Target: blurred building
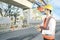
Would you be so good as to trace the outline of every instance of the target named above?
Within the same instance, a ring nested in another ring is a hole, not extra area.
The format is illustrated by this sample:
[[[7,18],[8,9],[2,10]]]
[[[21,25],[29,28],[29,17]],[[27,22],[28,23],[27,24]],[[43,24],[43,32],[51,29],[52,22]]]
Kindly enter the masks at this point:
[[[21,8],[20,11],[21,12],[17,14],[19,14],[19,16],[17,16],[16,21],[16,25],[18,25],[17,29],[19,29],[23,27],[24,25],[26,27],[39,24],[41,23],[41,13],[37,11],[39,10],[35,9],[32,9],[32,3],[31,2],[27,0],[22,0],[24,1],[20,0],[0,0],[2,2],[13,5],[17,7]],[[11,18],[11,25],[15,25],[14,24],[15,19],[14,16],[9,17]],[[3,14],[4,14],[4,13],[3,12]]]

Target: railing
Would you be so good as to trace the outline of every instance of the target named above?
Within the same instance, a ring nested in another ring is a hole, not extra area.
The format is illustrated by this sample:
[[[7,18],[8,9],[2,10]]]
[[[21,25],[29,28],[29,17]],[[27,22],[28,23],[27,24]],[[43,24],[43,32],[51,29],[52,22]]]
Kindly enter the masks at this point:
[[[8,24],[0,24],[0,32],[6,31],[10,30],[10,23]]]

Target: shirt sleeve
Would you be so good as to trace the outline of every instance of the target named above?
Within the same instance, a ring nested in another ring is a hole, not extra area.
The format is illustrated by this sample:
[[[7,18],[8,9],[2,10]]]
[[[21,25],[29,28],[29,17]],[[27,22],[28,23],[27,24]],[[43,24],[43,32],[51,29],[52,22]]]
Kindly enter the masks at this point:
[[[55,34],[55,30],[56,22],[54,18],[50,18],[52,19],[50,20],[48,25],[49,29],[50,30],[44,30],[43,29],[42,34],[50,34],[54,35]]]

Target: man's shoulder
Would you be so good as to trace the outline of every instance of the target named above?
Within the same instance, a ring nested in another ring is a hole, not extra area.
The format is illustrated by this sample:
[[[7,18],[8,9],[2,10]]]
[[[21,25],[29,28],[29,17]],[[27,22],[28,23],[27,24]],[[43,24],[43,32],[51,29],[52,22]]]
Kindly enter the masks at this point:
[[[53,17],[51,17],[50,21],[51,21],[54,22],[52,21],[56,22],[55,18]]]

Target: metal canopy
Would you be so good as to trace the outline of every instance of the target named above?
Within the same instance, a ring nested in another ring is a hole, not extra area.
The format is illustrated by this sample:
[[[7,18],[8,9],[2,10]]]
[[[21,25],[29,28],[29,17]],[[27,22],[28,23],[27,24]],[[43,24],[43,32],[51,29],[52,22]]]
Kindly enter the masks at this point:
[[[2,2],[3,2],[16,6],[22,8],[24,10],[30,8],[28,7],[23,5],[12,0],[0,0]]]

